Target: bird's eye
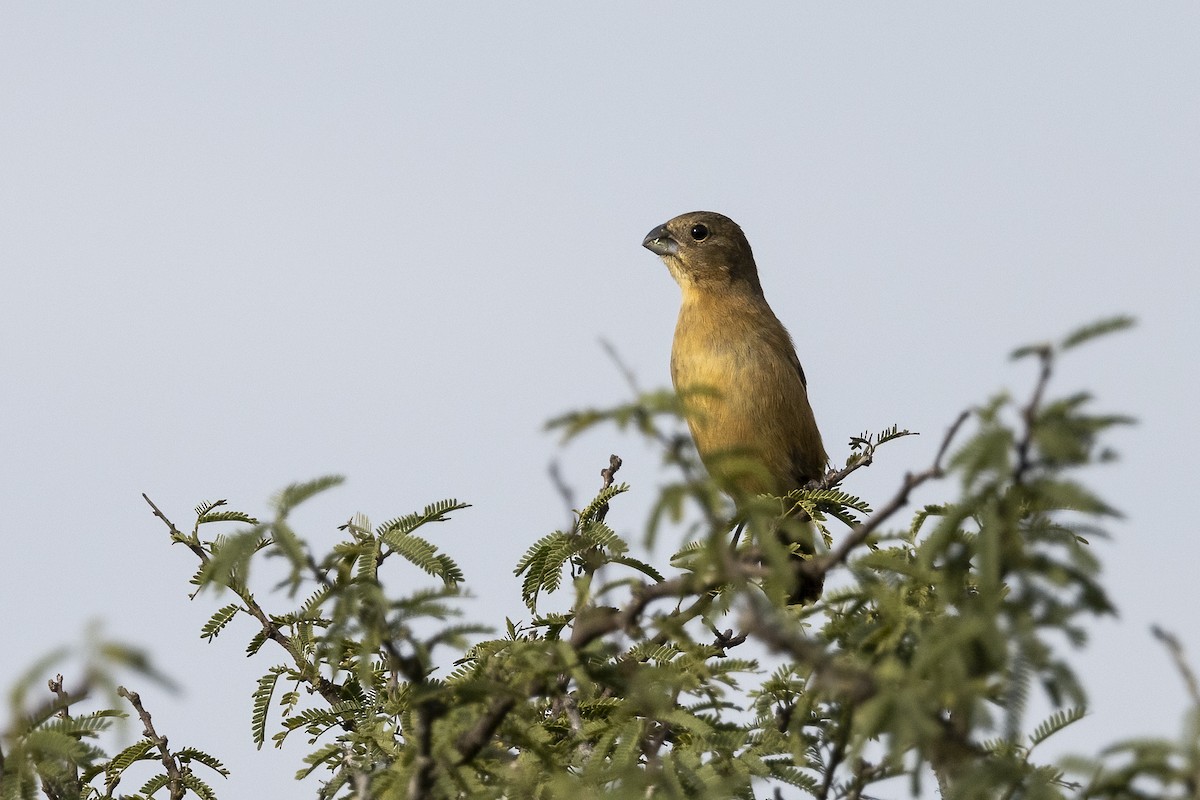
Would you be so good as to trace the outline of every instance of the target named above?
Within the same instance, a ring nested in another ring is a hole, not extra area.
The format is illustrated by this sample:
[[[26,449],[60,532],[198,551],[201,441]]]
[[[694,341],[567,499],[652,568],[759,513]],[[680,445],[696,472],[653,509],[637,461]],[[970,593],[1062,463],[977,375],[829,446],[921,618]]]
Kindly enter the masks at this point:
[[[708,227],[702,224],[697,224],[691,228],[690,233],[693,239],[698,242],[705,240],[709,235]]]

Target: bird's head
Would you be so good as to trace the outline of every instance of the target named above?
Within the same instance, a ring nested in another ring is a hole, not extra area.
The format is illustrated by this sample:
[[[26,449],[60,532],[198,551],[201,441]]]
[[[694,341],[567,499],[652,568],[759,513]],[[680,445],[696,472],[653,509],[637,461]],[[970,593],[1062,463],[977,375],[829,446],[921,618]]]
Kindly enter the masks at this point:
[[[691,288],[717,288],[744,285],[761,295],[762,291],[750,245],[740,227],[729,218],[714,212],[697,211],[679,215],[649,232],[643,242],[643,246],[660,256],[675,279],[685,291]]]

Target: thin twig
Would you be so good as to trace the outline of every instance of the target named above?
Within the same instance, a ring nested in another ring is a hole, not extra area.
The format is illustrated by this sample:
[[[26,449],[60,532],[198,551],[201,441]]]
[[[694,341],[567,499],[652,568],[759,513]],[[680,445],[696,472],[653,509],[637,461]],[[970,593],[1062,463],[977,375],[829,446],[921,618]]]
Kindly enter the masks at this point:
[[[417,754],[415,758],[414,769],[408,788],[408,800],[425,800],[429,795],[434,783],[434,761],[432,755],[432,725],[433,721],[428,702],[417,702],[415,706],[414,736],[417,746]]]
[[[60,673],[48,681],[48,688],[54,693],[58,700],[59,709],[56,716],[65,720],[69,715],[70,694],[63,687],[64,680],[63,675]]]
[[[1022,436],[1017,445],[1017,463],[1014,469],[1013,478],[1016,484],[1022,483],[1024,476],[1032,466],[1030,455],[1037,418],[1045,391],[1052,374],[1054,351],[1049,345],[1038,347],[1036,351],[1041,363],[1040,374],[1030,401],[1022,410],[1022,417],[1025,428]]]
[[[69,707],[72,701],[72,694],[64,689],[64,676],[60,673],[53,678],[48,680],[48,688],[55,695],[58,707],[57,716],[61,719],[69,719]],[[70,766],[71,773],[70,786],[77,791],[82,787],[79,770],[79,763],[73,757],[66,761]]]
[[[629,601],[621,610],[594,606],[580,610],[576,617],[570,642],[574,649],[581,649],[594,640],[615,631],[632,629],[646,607],[656,600],[671,597],[681,597],[709,591],[722,585],[724,581],[699,582],[693,574],[686,574],[653,584],[642,583],[635,588]]]
[[[709,625],[710,629],[714,634],[715,638],[711,646],[719,650],[718,656],[723,657],[726,655],[726,650],[744,643],[748,637],[746,634],[739,634],[735,635],[733,629],[727,629],[723,631],[718,630],[715,626]]]
[[[844,467],[837,470],[830,470],[815,484],[815,488],[828,489],[840,484],[851,474],[859,469],[869,466],[873,463],[874,447],[868,452],[862,453]]]
[[[179,530],[165,515],[149,497],[146,493],[142,493],[144,500],[148,503],[152,510],[154,515],[164,522],[167,526],[173,538],[177,541],[185,543],[189,548],[200,560],[203,566],[207,564],[209,557],[200,544],[191,537],[184,536]]]
[[[853,711],[853,707],[847,707],[845,714],[847,719],[842,720],[842,724],[838,728],[836,741],[825,766],[823,780],[820,790],[816,796],[815,800],[827,800],[835,779],[838,767],[844,762],[849,736],[849,717]]]
[[[169,750],[167,737],[161,736],[155,731],[150,714],[143,706],[139,694],[128,690],[120,685],[117,690],[118,695],[127,699],[137,712],[144,728],[143,735],[156,746],[159,752],[168,777],[168,790],[172,800],[179,800],[184,797],[186,790],[182,780],[181,770],[176,759]]]
[[[639,385],[634,372],[623,360],[612,343],[604,338],[599,339],[601,346],[612,361],[635,396],[643,393]]]
[[[229,585],[229,589],[242,601],[245,611],[258,621],[266,637],[275,642],[287,652],[298,668],[306,683],[332,705],[342,702],[344,698],[341,686],[320,675],[319,670],[309,663],[301,651],[279,628],[254,598],[248,587]],[[144,498],[154,512],[167,526],[176,540],[185,542],[189,548],[200,560],[203,565],[208,563],[209,555],[198,542],[179,533],[178,529],[144,492]],[[343,720],[341,726],[347,730],[353,730],[356,724],[351,720]]]
[[[903,484],[891,500],[878,510],[868,519],[853,528],[836,549],[825,555],[810,559],[801,566],[806,577],[813,579],[821,578],[834,567],[845,562],[853,550],[859,546],[886,521],[907,504],[912,491],[929,480],[941,477],[944,473],[942,462],[951,442],[959,429],[969,416],[969,411],[963,411],[949,428],[931,466],[922,472],[906,474]]]
[[[88,699],[91,689],[91,682],[86,682],[69,691],[59,692],[50,687],[56,694],[55,698],[39,705],[31,711],[21,714],[20,727],[13,727],[23,731],[31,730],[55,715],[62,716],[62,712],[70,706]],[[0,742],[12,738],[13,728],[8,731],[0,731]]]
[[[574,491],[566,481],[562,473],[560,462],[556,459],[549,464],[547,470],[552,484],[558,493],[566,509],[568,520],[574,521],[574,511],[577,507]]]
[[[874,436],[853,437],[851,445],[860,444],[864,449],[855,456],[843,468],[828,471],[822,478],[811,483],[807,488],[824,489],[830,489],[841,483],[851,474],[859,469],[872,465],[874,460],[874,456],[881,442],[872,441]],[[895,430],[886,440],[890,441],[907,436],[920,435],[916,432]]]
[[[621,468],[623,462],[621,458],[615,454],[611,454],[609,460],[609,466],[601,470],[600,474],[603,480],[601,492],[612,486],[616,472]],[[603,522],[609,510],[609,503],[605,502],[596,510],[595,519],[598,522]]]
[[[740,619],[740,627],[750,636],[767,646],[770,650],[791,656],[798,664],[811,667],[813,675],[810,683],[815,688],[818,684],[828,691],[846,698],[850,702],[862,702],[876,693],[876,683],[870,672],[828,651],[825,645],[804,635],[797,630],[794,620],[781,614],[762,596],[747,596],[746,608]]]
[[[1185,658],[1182,645],[1176,636],[1157,625],[1151,627],[1152,634],[1166,646],[1175,664],[1176,668],[1184,680],[1189,694],[1195,706],[1200,710],[1200,684],[1198,684],[1196,676],[1188,664]]]

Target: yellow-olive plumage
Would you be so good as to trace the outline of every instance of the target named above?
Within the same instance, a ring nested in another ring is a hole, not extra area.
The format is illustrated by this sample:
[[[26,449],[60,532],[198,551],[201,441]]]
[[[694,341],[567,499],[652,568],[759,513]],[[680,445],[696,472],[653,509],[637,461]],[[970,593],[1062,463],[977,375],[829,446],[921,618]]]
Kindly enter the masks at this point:
[[[782,495],[824,475],[828,460],[808,398],[806,379],[791,338],[765,299],[750,246],[741,229],[730,218],[711,212],[692,212],[678,216],[648,233],[643,245],[661,257],[681,289],[682,301],[672,346],[671,373],[676,391],[684,398],[685,415],[701,459],[712,475],[725,483],[736,499],[759,493]],[[815,587],[801,588],[802,599],[810,599]]]

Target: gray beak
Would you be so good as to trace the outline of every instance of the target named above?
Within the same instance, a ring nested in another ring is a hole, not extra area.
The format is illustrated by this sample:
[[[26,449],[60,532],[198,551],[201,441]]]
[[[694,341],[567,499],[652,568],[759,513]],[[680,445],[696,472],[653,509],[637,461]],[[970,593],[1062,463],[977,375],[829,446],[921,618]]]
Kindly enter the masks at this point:
[[[665,225],[660,225],[648,233],[643,241],[643,246],[659,256],[675,255],[678,251],[678,244],[671,236]]]

